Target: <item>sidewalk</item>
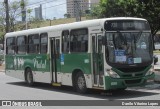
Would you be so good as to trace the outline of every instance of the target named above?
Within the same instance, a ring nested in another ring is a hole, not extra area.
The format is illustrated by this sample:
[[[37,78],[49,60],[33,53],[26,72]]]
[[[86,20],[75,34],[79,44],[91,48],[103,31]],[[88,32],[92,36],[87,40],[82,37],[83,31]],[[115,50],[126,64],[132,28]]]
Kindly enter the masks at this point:
[[[5,72],[5,65],[3,63],[0,67],[0,72]]]

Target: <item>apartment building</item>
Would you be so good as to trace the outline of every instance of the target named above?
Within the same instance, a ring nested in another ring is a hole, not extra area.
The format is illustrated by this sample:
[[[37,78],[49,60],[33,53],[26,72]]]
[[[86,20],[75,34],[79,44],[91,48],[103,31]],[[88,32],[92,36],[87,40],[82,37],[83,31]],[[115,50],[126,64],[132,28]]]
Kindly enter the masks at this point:
[[[72,16],[70,17],[75,17],[79,15],[80,13],[81,15],[81,16],[85,14],[85,11],[89,9],[89,0],[67,0],[67,14],[70,14]]]

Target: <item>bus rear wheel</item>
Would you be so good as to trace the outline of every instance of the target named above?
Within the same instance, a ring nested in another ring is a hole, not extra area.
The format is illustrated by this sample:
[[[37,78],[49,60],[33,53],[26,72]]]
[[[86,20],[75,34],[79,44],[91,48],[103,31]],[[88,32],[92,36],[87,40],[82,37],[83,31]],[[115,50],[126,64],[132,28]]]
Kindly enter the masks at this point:
[[[76,75],[75,82],[75,87],[76,91],[83,94],[87,92],[87,90],[85,78],[82,72],[78,72]]]
[[[31,69],[27,69],[26,72],[26,81],[29,86],[33,86],[34,85],[33,78],[32,70]]]

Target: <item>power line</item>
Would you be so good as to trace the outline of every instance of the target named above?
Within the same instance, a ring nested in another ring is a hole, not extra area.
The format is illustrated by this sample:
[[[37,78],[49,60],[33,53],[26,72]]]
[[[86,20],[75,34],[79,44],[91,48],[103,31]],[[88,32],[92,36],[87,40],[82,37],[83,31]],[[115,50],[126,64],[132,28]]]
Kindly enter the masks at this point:
[[[27,7],[30,8],[29,6],[32,6],[33,9],[33,6],[32,5],[38,4],[36,5],[40,4],[38,5],[42,4],[40,5],[46,4],[51,2],[55,2],[53,0],[51,1],[45,1],[44,3],[44,0],[42,2],[42,0],[38,2],[37,2],[27,5],[26,4],[26,9],[24,11],[26,11]],[[76,11],[77,15],[76,15],[78,19],[79,17],[79,20],[80,20],[79,16],[80,18],[81,14],[80,4],[85,4],[83,3],[79,3],[78,1],[73,1],[76,2],[76,8],[77,6]],[[61,4],[54,5],[47,7],[43,7],[42,9],[52,8],[55,7],[63,5],[68,3],[72,3],[72,1],[68,1],[70,2],[61,3]],[[21,8],[18,8],[18,11],[23,11]],[[90,3],[85,3],[86,4],[92,4]],[[12,11],[11,9],[10,12]]]
[[[49,3],[54,1],[48,1],[49,2],[41,3],[41,2],[44,2],[44,1],[35,2],[35,3],[29,5],[26,5],[26,6],[31,6],[36,4],[38,5],[39,4],[40,5],[40,4],[44,5],[43,4]],[[57,5],[53,5],[53,6],[46,7],[41,9],[52,8],[52,7],[56,7],[61,5],[63,5],[68,3],[62,3]],[[21,8],[18,8],[18,10],[20,10],[21,11]],[[91,4],[91,3],[87,3],[87,4]],[[72,2],[71,0],[70,2]],[[83,4],[82,2],[81,4]],[[39,3],[40,3],[40,4]],[[85,3],[86,4],[86,3]]]
[[[25,6],[31,6],[36,4],[44,4],[52,2],[55,2],[52,0],[47,2],[43,0],[43,1],[36,2]],[[44,1],[46,3],[43,3]],[[41,2],[42,2],[42,3],[41,3]]]
[[[30,4],[26,5],[27,6],[31,5],[38,4],[42,2],[46,2],[44,0]]]
[[[54,5],[49,7],[41,8],[43,9],[55,7],[66,4],[67,3],[61,3],[63,4]]]
[[[50,8],[55,7],[66,4],[67,3],[62,3],[60,4],[51,6],[43,8],[42,9]],[[21,11],[22,11],[21,8],[21,7],[16,10]],[[10,11],[14,10],[12,9],[13,10],[8,10]],[[48,2],[47,1],[47,3],[48,3]],[[40,5],[40,4],[39,3],[39,5]]]

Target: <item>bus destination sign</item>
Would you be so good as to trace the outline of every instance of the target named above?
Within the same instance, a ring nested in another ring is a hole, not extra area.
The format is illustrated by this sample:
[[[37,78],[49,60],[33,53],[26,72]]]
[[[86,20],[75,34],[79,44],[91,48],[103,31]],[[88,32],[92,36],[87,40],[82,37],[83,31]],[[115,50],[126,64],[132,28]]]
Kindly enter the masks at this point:
[[[140,20],[124,20],[126,21],[120,20],[113,20],[111,21],[106,21],[104,27],[106,31],[118,31],[133,30],[150,30],[150,28],[148,22]]]

